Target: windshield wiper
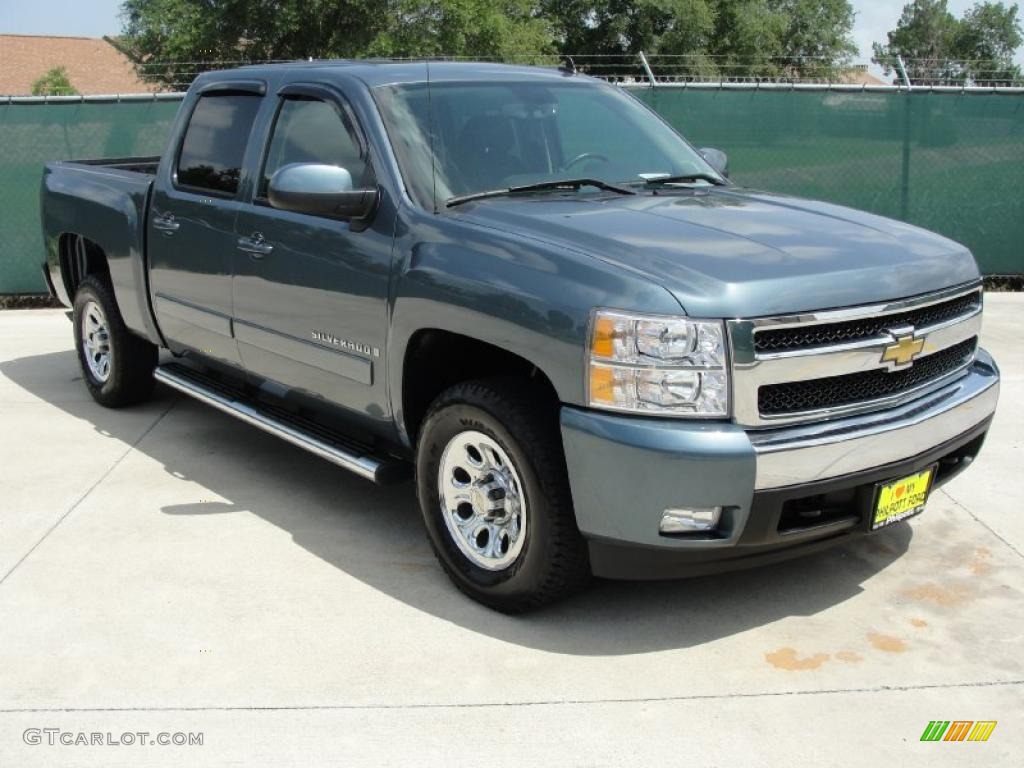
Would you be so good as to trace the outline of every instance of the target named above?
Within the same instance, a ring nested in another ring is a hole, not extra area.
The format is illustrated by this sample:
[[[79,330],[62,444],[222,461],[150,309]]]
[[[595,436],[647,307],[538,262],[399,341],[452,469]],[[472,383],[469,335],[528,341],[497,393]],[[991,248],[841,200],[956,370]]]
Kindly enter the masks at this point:
[[[666,184],[681,183],[703,180],[715,185],[725,185],[726,183],[719,177],[712,174],[700,172],[676,175],[650,175],[650,177],[642,177],[642,183],[648,186],[658,186]]]
[[[585,186],[590,186],[606,191],[610,191],[625,195],[636,195],[635,191],[624,187],[607,183],[598,179],[586,178],[576,178],[545,181],[532,184],[477,192],[449,198],[445,203],[446,207],[452,207],[470,201],[519,193],[550,190],[569,189],[577,190]]]

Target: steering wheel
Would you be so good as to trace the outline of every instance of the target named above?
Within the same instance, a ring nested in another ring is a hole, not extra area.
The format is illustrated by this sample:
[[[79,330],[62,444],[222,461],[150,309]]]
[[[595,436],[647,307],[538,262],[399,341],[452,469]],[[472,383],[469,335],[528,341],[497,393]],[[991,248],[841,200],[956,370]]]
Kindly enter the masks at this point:
[[[573,167],[573,166],[586,160],[598,160],[605,163],[611,163],[610,159],[605,155],[595,152],[583,152],[565,164],[562,170],[568,170]]]

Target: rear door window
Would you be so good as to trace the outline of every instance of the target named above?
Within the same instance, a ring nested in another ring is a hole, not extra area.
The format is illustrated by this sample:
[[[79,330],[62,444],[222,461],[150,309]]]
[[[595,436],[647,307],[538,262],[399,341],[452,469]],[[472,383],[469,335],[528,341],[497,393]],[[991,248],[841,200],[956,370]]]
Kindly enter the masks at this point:
[[[235,194],[238,188],[243,158],[253,123],[261,102],[261,97],[255,94],[212,94],[200,98],[191,116],[182,144],[177,166],[177,184],[184,186],[226,194]]]

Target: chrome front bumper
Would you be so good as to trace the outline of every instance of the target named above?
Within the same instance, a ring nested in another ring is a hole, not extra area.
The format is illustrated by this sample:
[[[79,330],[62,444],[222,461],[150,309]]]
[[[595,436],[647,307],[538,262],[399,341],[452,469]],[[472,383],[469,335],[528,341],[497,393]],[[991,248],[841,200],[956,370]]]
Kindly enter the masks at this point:
[[[836,526],[825,526],[797,535],[777,531],[781,499],[813,495],[839,488],[864,487],[959,453],[961,445],[982,439],[998,399],[999,373],[989,354],[979,349],[975,360],[958,380],[894,408],[820,422],[758,430],[727,422],[690,422],[619,415],[569,407],[561,409],[561,427],[578,528],[591,541],[592,558],[600,547],[633,548],[641,553],[623,571],[594,566],[597,572],[623,574],[658,550],[668,558],[732,559],[764,549],[782,550],[836,535]],[[703,536],[670,536],[659,533],[659,522],[666,508],[715,506],[723,508],[721,528]],[[848,519],[845,532],[854,532]]]
[[[756,455],[755,491],[817,481],[860,471],[915,455],[954,438],[991,416],[996,407],[999,390],[998,371],[991,357],[981,349],[966,377],[899,407],[846,419],[803,426],[748,433]]]

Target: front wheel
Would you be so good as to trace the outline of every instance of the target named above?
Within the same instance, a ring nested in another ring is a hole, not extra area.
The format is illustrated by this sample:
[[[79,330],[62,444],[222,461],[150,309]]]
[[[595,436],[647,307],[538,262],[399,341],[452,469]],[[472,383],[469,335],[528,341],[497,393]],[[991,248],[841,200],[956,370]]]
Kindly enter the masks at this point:
[[[483,604],[505,612],[520,612],[549,604],[580,588],[590,578],[586,546],[576,526],[555,409],[544,405],[549,400],[531,384],[506,378],[456,384],[434,402],[425,420],[417,446],[417,486],[423,518],[436,555],[451,579],[461,590]]]

